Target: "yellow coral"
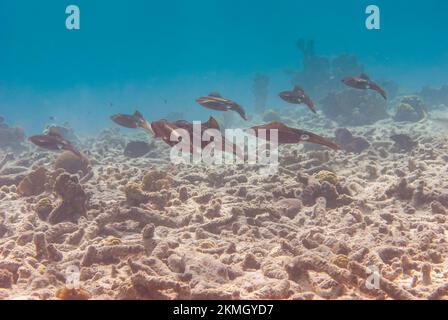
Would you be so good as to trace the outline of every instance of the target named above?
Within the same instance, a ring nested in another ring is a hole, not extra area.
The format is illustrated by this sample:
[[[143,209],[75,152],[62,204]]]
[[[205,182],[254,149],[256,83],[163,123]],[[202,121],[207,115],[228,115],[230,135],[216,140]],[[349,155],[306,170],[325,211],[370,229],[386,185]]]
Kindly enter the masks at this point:
[[[335,173],[328,171],[322,170],[314,175],[314,178],[318,180],[319,181],[326,181],[334,185],[336,185],[339,183],[339,179],[337,175]]]
[[[105,245],[110,246],[121,245],[122,243],[123,242],[119,239],[114,237],[109,237],[104,240]]]
[[[129,182],[125,187],[125,193],[127,202],[132,205],[139,205],[148,201],[148,196],[143,192],[141,184],[136,182]]]
[[[347,269],[348,267],[349,260],[347,256],[343,255],[338,255],[332,259],[332,263],[337,266],[344,269]]]
[[[155,192],[166,189],[169,189],[171,185],[171,180],[168,176],[167,172],[156,170],[152,170],[154,171],[149,171],[144,177],[142,182],[143,184],[143,190],[150,192]]]
[[[204,240],[199,243],[199,247],[202,249],[210,249],[216,247],[216,245],[214,241],[210,240]]]

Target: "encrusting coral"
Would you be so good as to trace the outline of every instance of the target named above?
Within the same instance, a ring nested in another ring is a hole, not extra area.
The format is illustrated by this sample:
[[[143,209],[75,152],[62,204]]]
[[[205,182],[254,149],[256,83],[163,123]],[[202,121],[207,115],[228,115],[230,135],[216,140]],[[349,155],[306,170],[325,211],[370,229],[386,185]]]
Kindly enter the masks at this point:
[[[142,186],[140,183],[134,182],[130,182],[128,183],[127,183],[124,189],[125,194],[127,203],[134,206],[138,206],[143,203],[145,203],[149,201],[149,195],[143,191]]]
[[[170,188],[171,184],[171,180],[166,171],[152,170],[154,171],[149,171],[143,178],[142,184],[143,186],[143,190],[150,192],[155,192]]]

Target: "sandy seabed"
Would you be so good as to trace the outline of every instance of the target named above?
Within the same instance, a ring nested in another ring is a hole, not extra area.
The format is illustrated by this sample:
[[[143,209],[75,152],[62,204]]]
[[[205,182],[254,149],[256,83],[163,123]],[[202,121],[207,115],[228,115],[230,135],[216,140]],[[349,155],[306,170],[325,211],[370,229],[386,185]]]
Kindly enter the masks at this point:
[[[409,124],[398,124],[389,119],[370,126],[348,128],[354,136],[364,138],[371,146],[359,153],[337,152],[314,146],[282,146],[279,172],[271,176],[260,175],[259,167],[244,165],[222,166],[173,166],[169,160],[169,149],[161,142],[152,140],[141,132],[129,137],[116,129],[107,129],[97,136],[81,140],[81,147],[91,163],[80,163],[70,155],[46,152],[27,146],[27,151],[10,156],[0,152],[0,299],[368,299],[445,299],[448,295],[448,144],[445,131],[430,120]],[[299,115],[295,126],[333,138],[337,126],[325,118]],[[150,152],[142,158],[130,158],[124,155],[123,150],[129,140],[150,141]],[[403,151],[389,138],[392,133],[407,133],[417,144]],[[64,290],[75,271],[79,270],[80,290]],[[373,270],[379,270],[378,286],[369,286]],[[75,174],[70,176],[62,168]]]

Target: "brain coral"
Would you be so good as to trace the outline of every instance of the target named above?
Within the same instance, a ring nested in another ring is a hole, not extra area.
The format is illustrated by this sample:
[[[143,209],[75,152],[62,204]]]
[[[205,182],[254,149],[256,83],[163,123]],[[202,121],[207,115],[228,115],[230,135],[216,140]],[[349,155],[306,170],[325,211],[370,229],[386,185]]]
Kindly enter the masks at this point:
[[[61,153],[56,160],[55,165],[55,169],[63,169],[67,172],[71,174],[75,174],[82,170],[83,173],[87,173],[89,164],[87,159],[83,158],[81,158],[73,153],[69,151],[64,151],[66,152]]]

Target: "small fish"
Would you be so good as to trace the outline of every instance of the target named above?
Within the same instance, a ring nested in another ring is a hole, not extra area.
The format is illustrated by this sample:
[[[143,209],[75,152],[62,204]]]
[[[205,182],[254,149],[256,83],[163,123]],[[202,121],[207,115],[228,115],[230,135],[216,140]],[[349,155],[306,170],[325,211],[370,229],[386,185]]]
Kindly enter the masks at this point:
[[[139,111],[134,111],[136,112],[132,115],[122,114],[118,114],[111,116],[112,121],[121,126],[124,127],[132,129],[142,128],[154,136],[154,132],[150,124],[143,116]]]
[[[267,131],[266,134],[270,136],[269,130],[277,130],[278,134],[278,145],[291,144],[296,144],[305,142],[310,143],[322,145],[330,148],[334,150],[341,150],[340,146],[320,136],[310,132],[298,129],[291,128],[280,122],[276,121],[267,124],[253,127],[250,129],[255,130],[256,135],[258,138],[258,130],[263,129]]]
[[[343,83],[348,86],[356,89],[365,90],[371,89],[377,92],[386,100],[387,100],[387,96],[385,90],[380,86],[370,79],[368,75],[363,73],[358,77],[347,77],[343,79],[342,80]]]
[[[215,92],[209,94],[209,95],[205,97],[201,97],[196,100],[200,105],[206,108],[219,111],[234,111],[238,113],[246,122],[247,120],[245,110],[241,106],[235,102],[228,99],[223,98],[219,93]]]
[[[54,130],[50,130],[47,135],[36,135],[28,138],[29,141],[38,146],[45,149],[55,151],[64,150],[69,151],[73,153],[81,158],[85,158],[72,144],[72,143],[62,137],[59,133]]]
[[[279,97],[285,101],[292,104],[303,104],[307,105],[310,110],[314,113],[316,114],[317,113],[314,102],[311,99],[300,86],[295,86],[293,90],[291,91],[286,91],[279,93]]]
[[[51,121],[55,121],[56,119],[54,116],[50,116],[49,119]]]

